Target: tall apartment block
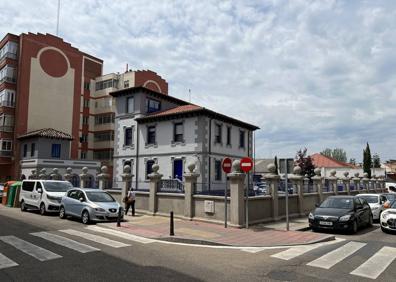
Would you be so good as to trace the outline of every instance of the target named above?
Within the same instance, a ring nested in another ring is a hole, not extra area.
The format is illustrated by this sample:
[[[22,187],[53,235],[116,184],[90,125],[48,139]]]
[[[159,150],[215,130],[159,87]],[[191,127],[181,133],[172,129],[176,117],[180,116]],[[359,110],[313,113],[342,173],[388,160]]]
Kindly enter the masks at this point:
[[[109,165],[111,170],[113,153],[114,125],[114,107],[113,98],[108,94],[114,90],[131,87],[141,86],[167,93],[168,84],[154,72],[148,71],[130,71],[120,74],[111,74],[103,75],[103,61],[74,47],[60,38],[49,34],[36,34],[29,33],[19,35],[7,34],[0,42],[0,182],[10,179],[21,179],[21,160],[26,156],[26,148],[21,148],[20,137],[33,132],[45,129],[53,129],[72,136],[69,157],[73,160],[98,160],[103,164]],[[38,158],[37,152],[33,148],[28,157]],[[32,146],[36,149],[43,146]]]

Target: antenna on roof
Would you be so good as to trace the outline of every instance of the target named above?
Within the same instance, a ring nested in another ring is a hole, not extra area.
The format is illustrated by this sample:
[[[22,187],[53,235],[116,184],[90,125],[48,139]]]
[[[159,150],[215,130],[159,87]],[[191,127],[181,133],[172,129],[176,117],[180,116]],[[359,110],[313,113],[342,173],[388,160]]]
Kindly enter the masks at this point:
[[[189,103],[191,103],[191,89],[187,89],[189,90]]]
[[[59,27],[60,11],[60,0],[58,0],[58,4],[57,15],[57,21],[56,32],[56,36],[59,36]]]

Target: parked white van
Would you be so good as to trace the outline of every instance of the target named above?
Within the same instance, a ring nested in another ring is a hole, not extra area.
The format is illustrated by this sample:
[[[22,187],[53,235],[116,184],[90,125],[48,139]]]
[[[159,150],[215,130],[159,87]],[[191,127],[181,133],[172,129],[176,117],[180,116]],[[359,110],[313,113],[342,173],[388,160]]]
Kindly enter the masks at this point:
[[[67,181],[43,180],[24,180],[21,189],[19,198],[21,210],[25,211],[28,209],[39,209],[41,216],[49,212],[59,212],[59,209],[62,196],[64,196],[69,189],[73,188],[72,184]]]

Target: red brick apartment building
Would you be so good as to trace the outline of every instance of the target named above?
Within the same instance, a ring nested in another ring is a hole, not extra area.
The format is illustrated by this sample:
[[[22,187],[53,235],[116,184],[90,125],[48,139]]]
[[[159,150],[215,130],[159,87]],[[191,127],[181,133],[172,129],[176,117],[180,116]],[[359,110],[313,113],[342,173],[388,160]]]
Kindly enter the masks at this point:
[[[21,159],[26,156],[26,150],[21,149],[19,137],[33,131],[49,128],[63,132],[73,137],[70,146],[70,160],[96,160],[110,167],[108,172],[112,172],[112,166],[114,139],[114,113],[115,109],[112,96],[108,94],[118,89],[141,86],[166,94],[168,90],[168,83],[155,73],[151,71],[127,71],[121,74],[117,73],[103,75],[103,60],[83,52],[66,42],[61,38],[48,34],[24,33],[20,35],[8,34],[0,41],[0,182],[10,179],[19,179],[21,175]],[[33,150],[29,155],[33,158],[38,157]]]

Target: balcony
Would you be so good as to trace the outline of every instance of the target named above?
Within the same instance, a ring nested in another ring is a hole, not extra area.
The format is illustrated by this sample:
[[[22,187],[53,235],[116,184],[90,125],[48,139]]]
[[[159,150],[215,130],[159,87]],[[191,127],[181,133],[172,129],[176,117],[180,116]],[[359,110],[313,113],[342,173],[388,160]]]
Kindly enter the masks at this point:
[[[7,58],[15,60],[17,59],[17,55],[14,53],[8,52],[4,54],[3,54],[1,58],[0,57],[0,62],[4,61],[2,60]]]
[[[0,150],[0,157],[12,157],[13,152],[12,151]]]
[[[4,82],[12,83],[16,83],[16,78],[12,77],[9,77],[7,76],[0,79],[0,84]]]
[[[15,107],[15,103],[14,101],[2,100],[4,101],[0,100],[0,107]]]
[[[14,130],[14,126],[8,126],[0,125],[0,132],[13,132]]]

